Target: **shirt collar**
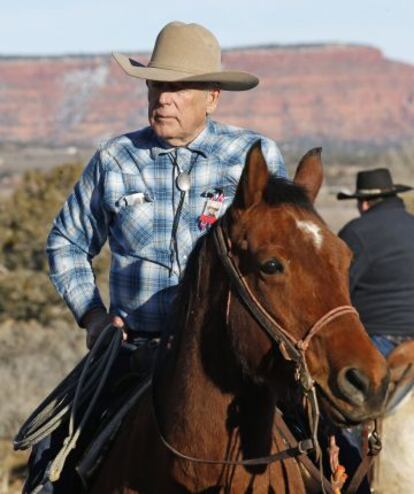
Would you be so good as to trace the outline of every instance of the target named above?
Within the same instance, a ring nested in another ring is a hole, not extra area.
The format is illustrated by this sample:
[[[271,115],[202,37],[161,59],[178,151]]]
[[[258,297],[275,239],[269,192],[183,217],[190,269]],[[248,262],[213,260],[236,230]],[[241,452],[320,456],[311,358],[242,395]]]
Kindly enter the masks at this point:
[[[208,118],[205,128],[202,131],[193,141],[184,147],[192,152],[200,154],[206,158],[209,155],[212,144],[212,139],[211,137],[214,133],[214,123]],[[151,128],[154,143],[151,149],[151,156],[154,160],[160,155],[173,152],[176,148],[171,146],[156,135]]]

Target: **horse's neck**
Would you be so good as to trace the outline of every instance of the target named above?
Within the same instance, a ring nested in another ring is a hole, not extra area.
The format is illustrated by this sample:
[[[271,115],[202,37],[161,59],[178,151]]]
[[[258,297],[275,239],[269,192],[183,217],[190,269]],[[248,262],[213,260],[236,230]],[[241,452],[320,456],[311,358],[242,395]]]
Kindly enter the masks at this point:
[[[194,277],[186,300],[182,300],[183,305],[191,299],[188,305],[177,318],[177,324],[183,323],[183,327],[178,327],[171,358],[167,358],[165,364],[160,372],[158,402],[161,409],[161,425],[167,437],[177,448],[185,444],[188,453],[188,444],[192,445],[199,457],[201,443],[206,455],[223,455],[219,449],[223,446],[217,438],[223,436],[228,438],[237,430],[249,449],[255,448],[253,437],[269,440],[273,421],[273,399],[267,389],[252,383],[244,377],[239,363],[234,353],[226,326],[226,313],[229,285],[219,261],[210,244],[197,276]],[[249,430],[255,431],[250,439]],[[258,427],[263,434],[258,434]]]

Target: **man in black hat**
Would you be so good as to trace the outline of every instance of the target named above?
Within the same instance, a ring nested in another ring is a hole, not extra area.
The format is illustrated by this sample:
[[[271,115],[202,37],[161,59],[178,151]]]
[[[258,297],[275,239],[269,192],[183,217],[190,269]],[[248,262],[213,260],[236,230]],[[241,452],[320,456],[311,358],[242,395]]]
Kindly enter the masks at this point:
[[[354,253],[354,257],[350,270],[350,291],[353,304],[359,312],[362,322],[379,350],[386,356],[401,342],[414,337],[414,216],[407,212],[403,202],[396,194],[413,189],[409,186],[393,184],[391,175],[388,169],[381,168],[358,173],[355,193],[349,194],[341,192],[337,196],[338,200],[357,199],[360,217],[351,221],[339,232],[339,236],[345,241]]]

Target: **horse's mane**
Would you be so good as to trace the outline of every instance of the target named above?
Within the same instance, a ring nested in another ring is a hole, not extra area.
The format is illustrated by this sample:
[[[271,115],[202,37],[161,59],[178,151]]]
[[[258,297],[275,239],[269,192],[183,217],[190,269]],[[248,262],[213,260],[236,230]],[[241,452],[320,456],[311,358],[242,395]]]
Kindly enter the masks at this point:
[[[265,190],[264,199],[269,206],[273,206],[291,205],[311,211],[315,211],[313,205],[309,199],[304,188],[285,178],[271,176],[269,181]]]

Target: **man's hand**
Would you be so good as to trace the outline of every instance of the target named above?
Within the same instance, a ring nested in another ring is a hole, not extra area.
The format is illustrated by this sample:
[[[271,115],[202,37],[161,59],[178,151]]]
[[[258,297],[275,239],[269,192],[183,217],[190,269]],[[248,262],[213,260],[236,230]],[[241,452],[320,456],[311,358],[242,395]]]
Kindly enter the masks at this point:
[[[100,309],[93,309],[86,313],[82,318],[81,325],[87,329],[86,344],[89,350],[92,348],[99,336],[106,326],[111,324],[115,327],[119,328],[122,332],[123,341],[126,341],[127,335],[123,319],[119,316],[108,314],[104,309],[98,308]]]

